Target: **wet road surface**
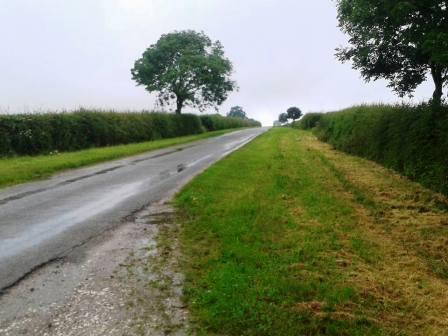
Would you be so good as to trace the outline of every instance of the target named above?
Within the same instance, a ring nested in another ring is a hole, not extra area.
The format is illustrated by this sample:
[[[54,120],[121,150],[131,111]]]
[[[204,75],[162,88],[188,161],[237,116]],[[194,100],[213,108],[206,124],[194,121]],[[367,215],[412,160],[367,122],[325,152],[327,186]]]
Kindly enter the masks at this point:
[[[26,184],[6,189],[0,190],[0,290],[13,286],[28,274],[45,264],[63,257],[75,248],[83,245],[107,230],[121,223],[124,218],[144,207],[167,197],[175,190],[213,163],[245,144],[267,130],[263,128],[238,131],[222,136],[184,145],[151,152],[142,155],[63,173],[44,181]]]

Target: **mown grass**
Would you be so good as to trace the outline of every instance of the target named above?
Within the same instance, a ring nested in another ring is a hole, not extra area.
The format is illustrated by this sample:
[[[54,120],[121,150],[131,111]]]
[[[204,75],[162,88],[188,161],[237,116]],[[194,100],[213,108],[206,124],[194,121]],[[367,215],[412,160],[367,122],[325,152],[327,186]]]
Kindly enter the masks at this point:
[[[305,129],[315,128],[315,132],[319,139],[328,143],[339,150],[375,161],[402,174],[413,180],[418,182],[431,189],[448,195],[448,106],[436,107],[429,105],[423,104],[418,106],[406,105],[365,105],[357,106],[336,112],[324,114],[308,114],[299,122],[295,126]]]
[[[236,130],[219,130],[221,131],[208,132],[195,135],[173,138],[152,141],[133,144],[96,148],[72,152],[55,154],[56,155],[26,156],[0,159],[0,188],[49,177],[53,174],[64,170],[82,167],[98,163],[121,158],[172,146],[184,144],[195,141],[221,135]]]
[[[183,269],[186,275],[185,300],[192,314],[192,325],[198,335],[440,335],[448,328],[444,313],[448,307],[447,293],[448,283],[430,266],[431,262],[443,262],[443,256],[433,253],[434,243],[417,244],[423,236],[419,225],[409,225],[412,216],[418,214],[419,200],[402,200],[404,210],[391,218],[389,202],[397,202],[397,194],[408,196],[418,191],[421,196],[428,192],[370,162],[333,151],[306,132],[282,128],[272,130],[207,170],[183,189],[175,200],[180,212],[182,250],[185,258]],[[432,226],[431,236],[445,233],[445,228],[438,223],[446,223],[448,215],[425,202],[428,209],[422,214],[436,222],[425,221],[425,227]],[[392,198],[384,200],[384,192]]]
[[[360,311],[346,319],[330,317],[344,306],[362,300],[354,287],[346,282],[347,274],[340,269],[342,263],[334,252],[342,250],[338,230],[347,230],[354,225],[351,211],[343,201],[339,200],[322,187],[320,172],[309,161],[309,153],[298,150],[296,143],[297,131],[276,128],[222,162],[214,166],[193,182],[177,197],[177,203],[184,213],[184,250],[189,260],[187,275],[186,297],[198,321],[202,334],[251,335],[373,335],[380,334],[380,329]],[[362,245],[362,235],[355,235],[356,241]]]

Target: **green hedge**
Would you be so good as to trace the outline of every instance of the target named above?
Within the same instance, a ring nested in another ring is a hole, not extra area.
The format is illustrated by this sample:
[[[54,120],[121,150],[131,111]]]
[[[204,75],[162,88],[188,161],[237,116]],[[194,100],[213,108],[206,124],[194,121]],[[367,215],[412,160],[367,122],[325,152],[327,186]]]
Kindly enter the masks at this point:
[[[298,121],[294,122],[292,126],[295,128],[304,129],[312,129],[316,127],[320,121],[320,120],[324,114],[322,113],[307,113]]]
[[[326,114],[320,118],[318,127],[314,130],[319,139],[329,143],[337,149],[373,160],[389,168],[393,169],[431,189],[448,195],[448,107],[433,108],[428,105],[412,106],[395,106],[380,105],[376,106],[358,106],[338,112]]]
[[[212,115],[201,115],[200,118],[203,125],[207,131],[213,131],[225,129],[247,127],[260,127],[261,125],[259,122],[252,119],[247,119],[228,117],[224,117],[218,114]]]
[[[94,147],[101,147],[122,144],[134,143],[201,133],[210,128],[204,127],[201,120],[206,116],[201,117],[191,114],[178,115],[174,114],[141,112],[123,113],[81,110],[76,112],[68,113],[29,114],[19,115],[6,115],[0,116],[0,156],[27,155],[45,154],[57,151],[71,151]],[[213,126],[218,129],[247,126],[223,117],[219,118],[214,116],[211,118]]]

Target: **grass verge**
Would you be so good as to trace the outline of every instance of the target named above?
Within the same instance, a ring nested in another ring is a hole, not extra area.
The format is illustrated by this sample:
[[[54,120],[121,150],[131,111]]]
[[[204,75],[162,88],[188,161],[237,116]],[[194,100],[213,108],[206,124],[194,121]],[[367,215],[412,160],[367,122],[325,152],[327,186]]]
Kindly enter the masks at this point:
[[[446,199],[402,178],[371,162],[340,153],[319,142],[310,133],[289,129],[273,129],[207,170],[183,189],[176,199],[182,225],[181,241],[185,260],[185,300],[192,313],[193,323],[198,335],[441,335],[448,329],[445,313],[448,308],[448,282],[440,270],[446,266],[444,256],[448,249],[447,238],[448,213],[440,207]]]
[[[8,158],[0,159],[0,188],[14,185],[48,177],[55,173],[70,169],[82,167],[138,154],[164,148],[222,135],[237,130],[233,129],[208,132],[196,135],[165,139],[140,143],[90,149],[53,155],[31,156],[25,156],[14,158]]]
[[[337,112],[322,114],[309,114],[294,125],[297,127],[307,129],[314,128],[316,134],[320,140],[327,142],[339,150],[377,162],[437,192],[441,192],[448,196],[448,106],[437,107],[425,104],[417,106],[407,105],[363,105],[350,108]]]

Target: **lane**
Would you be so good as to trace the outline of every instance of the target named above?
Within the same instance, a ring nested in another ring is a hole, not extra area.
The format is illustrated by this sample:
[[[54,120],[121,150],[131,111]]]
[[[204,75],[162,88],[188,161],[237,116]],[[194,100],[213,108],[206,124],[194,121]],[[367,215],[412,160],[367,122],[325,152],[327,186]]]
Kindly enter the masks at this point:
[[[34,269],[47,262],[64,256],[74,248],[83,244],[90,239],[119,224],[122,219],[152,202],[157,202],[172,195],[174,191],[208,166],[250,141],[255,137],[266,131],[265,127],[240,131],[182,146],[156,151],[130,158],[115,161],[58,175],[48,180],[0,190],[0,290],[12,285]]]

